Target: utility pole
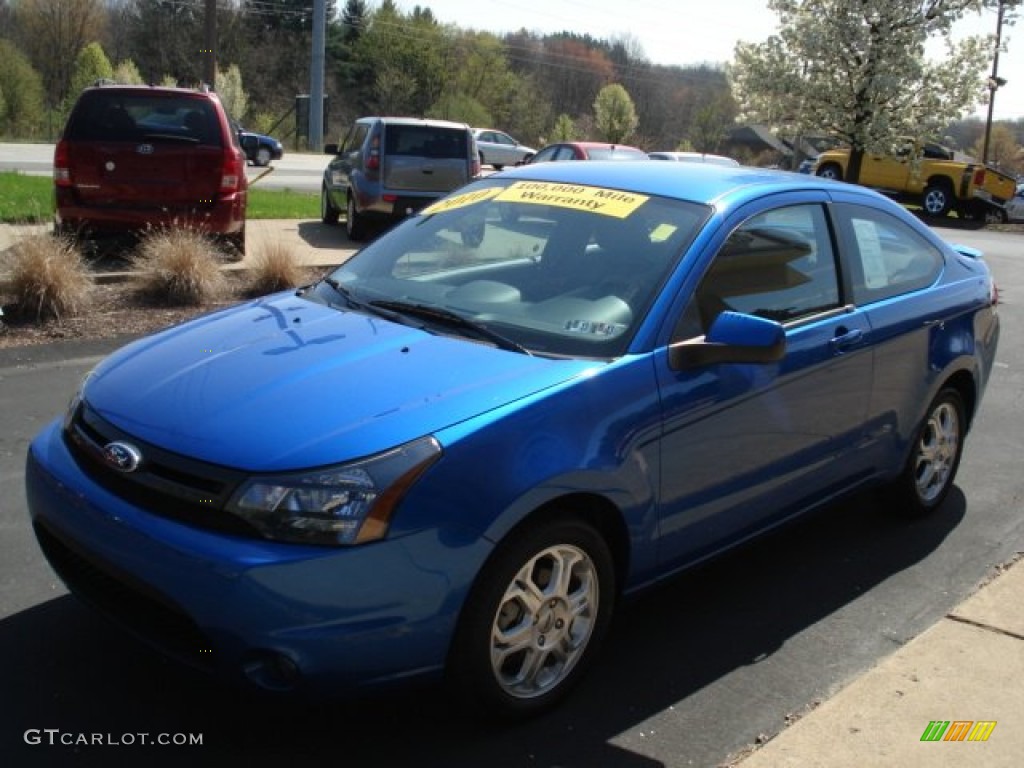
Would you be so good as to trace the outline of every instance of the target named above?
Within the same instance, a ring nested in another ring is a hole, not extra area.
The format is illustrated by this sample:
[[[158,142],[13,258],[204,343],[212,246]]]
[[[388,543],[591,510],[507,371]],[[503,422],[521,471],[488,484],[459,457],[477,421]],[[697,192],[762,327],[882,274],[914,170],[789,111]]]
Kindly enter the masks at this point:
[[[203,78],[211,90],[215,90],[217,63],[217,55],[216,0],[205,0],[204,36],[205,46],[201,52],[204,56]]]
[[[310,90],[308,140],[309,150],[316,153],[323,152],[323,125],[325,49],[326,0],[314,0],[310,76]]]
[[[997,22],[995,40],[995,48],[991,75],[988,80],[989,98],[987,117],[984,136],[982,159],[983,166],[988,163],[988,157],[993,116],[995,94],[998,88],[1006,84],[1006,80],[998,76],[999,53],[1001,45],[1001,31],[1004,19],[1004,7],[1006,0],[998,0],[997,13]]]

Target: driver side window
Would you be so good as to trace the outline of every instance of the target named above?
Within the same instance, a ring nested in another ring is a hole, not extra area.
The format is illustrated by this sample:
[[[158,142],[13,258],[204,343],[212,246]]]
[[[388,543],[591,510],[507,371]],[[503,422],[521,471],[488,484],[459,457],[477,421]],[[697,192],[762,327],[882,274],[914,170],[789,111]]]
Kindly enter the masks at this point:
[[[820,205],[799,205],[768,211],[748,219],[731,234],[708,269],[676,330],[674,341],[707,333],[715,318],[723,311],[741,312],[785,323],[837,308],[840,304],[839,283],[832,243],[824,211]]]

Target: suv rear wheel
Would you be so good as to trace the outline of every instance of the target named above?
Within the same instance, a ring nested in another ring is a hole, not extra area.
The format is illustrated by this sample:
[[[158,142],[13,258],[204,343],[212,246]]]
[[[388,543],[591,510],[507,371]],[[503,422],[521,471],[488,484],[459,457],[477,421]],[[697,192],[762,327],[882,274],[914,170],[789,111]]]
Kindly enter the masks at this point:
[[[367,225],[365,217],[357,212],[354,200],[350,193],[347,199],[346,216],[346,231],[350,240],[359,241],[365,239],[367,232]]]

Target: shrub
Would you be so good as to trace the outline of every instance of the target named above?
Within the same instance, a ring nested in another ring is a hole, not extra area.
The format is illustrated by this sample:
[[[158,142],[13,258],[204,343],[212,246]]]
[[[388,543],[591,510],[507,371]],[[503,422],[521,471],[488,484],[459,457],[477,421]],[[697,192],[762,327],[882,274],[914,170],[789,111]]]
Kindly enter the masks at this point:
[[[71,238],[38,233],[22,239],[13,246],[11,286],[15,299],[15,313],[25,317],[34,317],[37,322],[52,319],[58,320],[81,313],[88,306],[93,284],[93,279],[81,254]]]
[[[267,243],[261,247],[253,258],[250,282],[250,292],[255,295],[261,295],[295,287],[307,281],[307,271],[300,267],[292,250],[281,243]]]
[[[217,248],[204,233],[186,227],[157,230],[144,236],[139,244],[134,264],[138,271],[141,290],[155,300],[172,305],[202,305],[219,297],[226,282],[220,267]]]

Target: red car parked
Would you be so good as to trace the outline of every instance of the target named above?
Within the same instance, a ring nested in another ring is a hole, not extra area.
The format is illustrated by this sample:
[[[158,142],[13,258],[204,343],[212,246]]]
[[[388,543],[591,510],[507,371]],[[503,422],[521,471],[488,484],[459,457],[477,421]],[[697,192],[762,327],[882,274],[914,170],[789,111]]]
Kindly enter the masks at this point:
[[[134,233],[167,226],[191,226],[224,239],[240,253],[244,253],[245,220],[247,196],[246,159],[219,98],[212,92],[174,88],[111,85],[87,88],[79,96],[55,150],[54,173],[56,200],[55,231],[89,238],[115,234]]]
[[[597,142],[573,141],[575,142],[562,142],[549,145],[540,150],[527,162],[534,163],[553,161],[578,160],[649,160],[648,155],[640,149],[631,146]]]

